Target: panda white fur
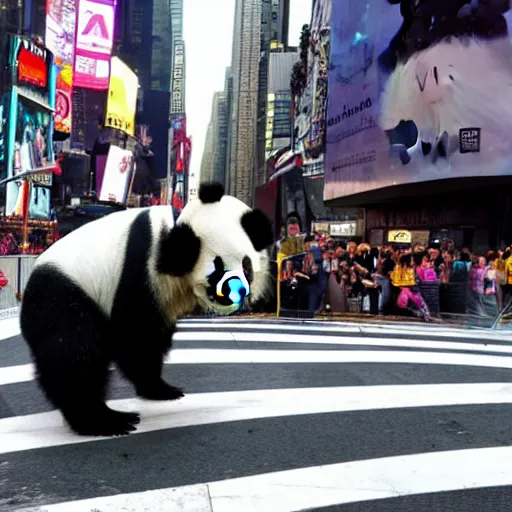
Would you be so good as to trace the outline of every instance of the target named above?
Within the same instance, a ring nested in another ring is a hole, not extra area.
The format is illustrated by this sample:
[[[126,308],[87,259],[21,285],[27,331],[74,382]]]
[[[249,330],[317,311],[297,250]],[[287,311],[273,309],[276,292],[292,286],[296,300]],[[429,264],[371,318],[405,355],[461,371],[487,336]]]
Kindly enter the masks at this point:
[[[81,435],[124,435],[134,430],[140,419],[138,414],[114,411],[105,404],[110,364],[114,363],[134,386],[138,396],[152,400],[173,400],[184,396],[180,389],[166,383],[161,376],[164,356],[170,349],[176,320],[199,307],[221,314],[228,314],[239,309],[245,296],[257,300],[264,296],[269,282],[266,248],[273,242],[271,222],[260,210],[252,210],[236,198],[225,195],[221,184],[206,184],[200,188],[199,199],[188,202],[174,226],[171,207],[159,206],[117,212],[82,226],[55,243],[39,257],[25,289],[20,316],[21,331],[30,348],[37,372],[38,382],[53,405],[60,410],[72,430]]]

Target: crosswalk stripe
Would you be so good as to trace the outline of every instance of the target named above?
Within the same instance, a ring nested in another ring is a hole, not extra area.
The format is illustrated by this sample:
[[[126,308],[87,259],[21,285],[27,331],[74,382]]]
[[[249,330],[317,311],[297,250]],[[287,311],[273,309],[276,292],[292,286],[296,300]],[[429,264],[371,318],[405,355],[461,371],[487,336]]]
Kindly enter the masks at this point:
[[[182,473],[188,476],[164,478],[140,485],[129,484],[129,490],[150,489],[171,485],[175,487],[27,508],[22,512],[66,512],[163,511],[212,512],[295,511],[418,494],[496,486],[512,486],[512,447],[498,446],[494,424],[484,425],[472,416],[473,426],[479,428],[480,445],[493,447],[452,451],[434,451],[449,447],[465,448],[465,443],[436,444],[431,453],[428,435],[448,410],[456,422],[470,410],[484,411],[503,419],[512,404],[512,383],[505,372],[494,373],[484,368],[512,369],[512,337],[506,333],[410,324],[358,324],[337,322],[200,319],[181,320],[174,338],[177,344],[165,360],[171,380],[186,384],[189,375],[208,372],[191,391],[208,391],[191,393],[176,402],[154,402],[134,398],[131,384],[121,385],[117,374],[112,384],[116,400],[107,401],[116,410],[141,412],[141,421],[133,435],[119,439],[75,436],[65,424],[60,413],[42,406],[43,394],[27,397],[36,387],[16,385],[34,380],[34,366],[29,364],[0,368],[0,385],[14,385],[4,388],[2,415],[33,413],[0,419],[0,453],[6,465],[33,457],[47,467],[54,458],[70,459],[70,445],[82,459],[90,449],[101,467],[99,450],[132,451],[147,440],[165,443],[175,434],[190,442],[207,431],[219,453],[237,446],[262,433],[245,437],[250,428],[259,431],[258,421],[265,425],[267,438],[277,450],[283,425],[301,425],[294,438],[299,452],[311,441],[308,433],[316,432],[327,453],[314,458],[295,455],[287,464],[269,464],[265,458],[253,465],[213,466],[198,472],[197,463],[183,466]],[[369,426],[380,444],[378,428],[396,416],[410,426],[423,424],[425,414],[433,414],[432,426],[422,430],[420,443],[409,430],[403,447],[401,441],[389,446],[382,431],[385,450],[341,450],[337,456],[328,458],[329,442],[335,442],[336,427],[327,424],[346,425],[355,444],[366,435],[350,422],[353,414]],[[45,495],[40,499],[27,494],[25,503],[75,499],[105,494],[101,488],[77,492],[64,484],[54,485],[50,478],[41,480]],[[0,340],[9,339],[5,364],[26,362],[27,349],[18,350],[19,319],[0,320]],[[375,364],[439,365],[432,375],[425,365],[418,374],[407,365],[402,373],[393,366],[368,366],[350,367],[350,363]],[[269,381],[253,379],[248,387],[241,384],[251,365],[261,364],[256,373]],[[347,371],[348,378],[316,378],[324,367],[334,373]],[[217,381],[217,367],[230,380],[211,387],[212,377]],[[312,373],[315,382],[295,377],[304,370]],[[24,494],[15,476],[20,470],[13,467],[12,486]],[[382,371],[391,378],[365,378],[375,371]],[[367,458],[406,452],[413,455],[372,459]],[[25,395],[29,401],[17,409],[14,402]],[[97,466],[91,462],[84,475],[97,471]],[[40,482],[37,473],[26,477],[32,482]],[[313,430],[324,424],[326,433]],[[138,456],[150,457],[145,448]],[[106,443],[89,447],[89,443],[102,441]],[[471,372],[462,367],[482,367]],[[329,465],[300,467],[308,463]],[[190,426],[185,432],[172,430]],[[484,431],[490,435],[483,444]],[[229,365],[199,368],[204,365]],[[0,510],[6,501],[0,498]],[[253,389],[269,386],[275,389]]]
[[[512,354],[512,345],[505,345],[477,343],[472,343],[445,341],[427,341],[412,339],[400,339],[371,337],[345,337],[324,335],[271,333],[267,334],[256,333],[183,331],[175,333],[173,341],[223,341],[246,342],[277,343],[318,344],[384,347],[406,347],[441,350],[492,352],[507,354]]]
[[[105,512],[139,512],[144,509],[153,512],[164,512],[183,510],[190,512],[286,512],[421,494],[512,485],[512,447],[492,447],[416,454],[361,460],[268,473],[195,485],[68,502],[23,510],[18,512],[90,512],[94,510]]]
[[[429,338],[464,339],[472,339],[482,341],[500,341],[512,343],[512,332],[503,331],[479,330],[450,328],[421,324],[404,326],[395,324],[389,325],[375,325],[326,322],[322,324],[317,321],[306,320],[301,322],[294,321],[284,322],[277,320],[267,320],[241,323],[228,320],[221,320],[217,321],[193,319],[178,321],[178,333],[196,330],[200,332],[208,332],[208,328],[224,329],[228,332],[238,332],[246,330],[261,331],[284,331],[306,333],[320,333],[372,335],[385,337],[396,336],[407,336]],[[19,316],[0,321],[0,341],[20,335]]]
[[[312,320],[292,321],[285,322],[278,320],[262,320],[240,323],[229,319],[210,322],[195,320],[181,320],[178,324],[179,330],[204,329],[209,326],[218,329],[225,328],[234,332],[249,330],[276,331],[274,330],[309,332],[326,332],[365,334],[379,334],[384,336],[395,335],[406,335],[431,337],[462,338],[483,340],[487,339],[512,341],[512,332],[503,330],[495,331],[488,329],[475,329],[441,326],[422,323],[414,324],[399,324],[395,322],[386,324],[368,324],[363,321],[359,323],[340,323],[332,321],[321,322]]]
[[[213,512],[296,511],[317,507],[343,504],[417,494],[496,486],[512,485],[512,447],[493,447],[488,448],[416,454],[404,456],[365,460],[273,473],[218,482],[208,485]]]
[[[272,390],[261,390],[189,394],[177,402],[153,402],[136,399],[113,400],[108,403],[114,409],[128,411],[139,410],[142,420],[135,434],[181,427],[263,418],[354,411],[367,411],[381,409],[427,407],[438,407],[452,405],[512,404],[512,383],[495,383],[461,384],[433,384],[318,388],[303,388]],[[103,438],[78,437],[67,430],[59,412],[54,411],[37,414],[0,419],[0,453],[8,453],[33,449],[95,441]]]
[[[385,351],[331,350],[327,351],[307,350],[288,350],[284,351],[268,350],[236,349],[175,349],[166,357],[165,364],[170,365],[229,364],[336,364],[359,363],[391,363],[466,366],[475,366],[493,368],[512,368],[512,357],[506,356],[445,352],[399,351]],[[0,368],[0,385],[14,384],[34,380],[34,366],[30,364],[20,365]]]
[[[130,493],[112,496],[54,504],[41,507],[32,507],[16,510],[18,512],[145,512],[212,512],[211,503],[207,485],[202,484],[134,493]]]
[[[0,320],[0,341],[6,339],[20,335],[19,317],[15,316],[7,319]]]

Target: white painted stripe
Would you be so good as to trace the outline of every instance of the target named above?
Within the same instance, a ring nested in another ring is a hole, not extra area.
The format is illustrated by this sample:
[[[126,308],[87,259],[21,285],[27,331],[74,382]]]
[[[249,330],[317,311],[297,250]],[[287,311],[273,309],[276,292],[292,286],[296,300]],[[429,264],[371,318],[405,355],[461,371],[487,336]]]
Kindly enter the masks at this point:
[[[195,485],[134,493],[130,493],[90,499],[22,509],[17,509],[17,512],[143,512],[212,512],[211,504],[207,485]]]
[[[200,341],[209,342],[214,341],[245,342],[279,343],[316,344],[385,347],[408,347],[422,349],[449,350],[458,351],[473,351],[494,353],[512,354],[512,345],[490,345],[483,342],[474,342],[470,343],[439,340],[440,341],[427,341],[412,339],[401,339],[369,337],[336,336],[316,334],[281,334],[253,332],[220,332],[180,331],[173,336],[173,341]]]
[[[455,405],[512,404],[512,383],[501,383],[456,384],[406,385],[315,388],[281,389],[189,394],[177,402],[156,402],[133,399],[115,400],[108,403],[115,409],[141,412],[141,422],[137,430],[137,434],[165,429],[263,418],[326,413],[416,407],[434,407]],[[0,419],[0,454],[39,448],[95,441],[103,439],[80,437],[68,432],[58,411]]]
[[[401,329],[394,326],[375,326],[366,324],[361,326],[361,332],[365,334],[372,334],[377,336],[404,335],[422,336],[451,337],[461,339],[473,339],[482,340],[512,342],[512,334],[510,331],[496,330],[485,330],[457,328],[451,329],[425,329],[424,325],[420,325],[415,329]]]
[[[29,509],[20,512],[90,512],[94,510],[105,512],[138,512],[144,510],[155,512],[184,511],[191,512],[290,512],[322,507],[422,494],[512,485],[512,447],[493,447],[417,454],[355,461],[275,472],[196,485],[76,501]],[[206,501],[205,496],[209,496],[210,504]]]
[[[291,470],[216,482],[208,485],[213,512],[254,512],[259,511],[286,512],[417,494],[441,492],[499,486],[512,485],[512,446],[417,454],[366,460]]]
[[[329,321],[317,321],[305,320],[303,324],[295,321],[283,322],[264,320],[252,322],[240,322],[228,319],[224,320],[203,322],[199,321],[181,320],[178,324],[178,329],[183,331],[195,329],[217,328],[225,328],[230,332],[236,332],[240,330],[284,330],[306,332],[361,333],[384,335],[394,334],[430,337],[442,337],[484,340],[488,339],[512,342],[512,331],[493,331],[441,326],[421,323],[415,324],[399,324],[395,322],[383,325],[379,324],[376,325],[362,322],[358,323],[340,323]]]
[[[0,368],[0,385],[6,385],[13,384],[30,381],[34,380],[35,376],[34,364],[26,364],[24,365],[10,366],[8,367]]]
[[[508,356],[470,354],[445,352],[441,353],[414,351],[394,351],[322,350],[282,350],[208,349],[175,349],[166,357],[165,364],[254,364],[258,363],[275,364],[324,364],[373,363],[429,364],[440,365],[473,366],[492,368],[512,368],[512,357]],[[34,370],[32,364],[23,365],[0,368],[0,385],[7,385],[34,380]]]
[[[304,323],[304,324],[293,322],[279,323],[275,321],[261,321],[252,323],[248,322],[241,323],[236,321],[211,322],[207,323],[184,321],[178,322],[178,330],[184,331],[209,328],[224,329],[229,330],[230,332],[242,330],[276,330],[303,331],[309,331],[313,332],[318,331],[328,331],[352,333],[360,333],[361,329],[356,325],[345,325],[331,326],[329,322],[325,322],[325,327]]]
[[[19,316],[15,316],[7,319],[0,320],[0,340],[2,340],[17,336],[20,334],[19,320]]]
[[[244,330],[259,330],[266,331],[287,330],[291,332],[296,331],[301,333],[330,332],[334,333],[374,334],[378,336],[403,335],[410,336],[414,338],[444,337],[448,338],[500,341],[512,343],[512,332],[505,331],[475,330],[460,328],[450,328],[421,324],[402,324],[390,323],[386,325],[377,325],[365,323],[341,323],[330,321],[305,321],[299,324],[295,321],[283,322],[260,320],[252,322],[240,322],[236,320],[219,318],[214,320],[209,319],[204,321],[199,319],[187,320],[181,320],[178,324],[178,332],[197,330],[202,333],[207,332],[209,328],[226,328],[225,332],[234,333]],[[0,321],[0,340],[20,335],[19,322],[18,317]]]
[[[512,357],[506,356],[454,353],[446,353],[411,351],[384,351],[330,350],[326,351],[310,350],[260,350],[240,349],[236,350],[226,349],[178,349],[171,352],[166,359],[166,364],[213,364],[238,363],[242,364],[263,363],[371,363],[397,363],[475,366],[498,368],[512,368]]]

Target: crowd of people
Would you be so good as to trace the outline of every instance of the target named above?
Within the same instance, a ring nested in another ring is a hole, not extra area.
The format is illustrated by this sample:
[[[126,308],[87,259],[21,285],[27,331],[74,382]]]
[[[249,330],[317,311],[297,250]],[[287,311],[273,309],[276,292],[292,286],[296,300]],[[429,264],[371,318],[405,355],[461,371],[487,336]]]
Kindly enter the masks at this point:
[[[280,263],[280,304],[283,311],[300,311],[312,314],[322,311],[329,311],[334,313],[361,312],[377,315],[419,316],[428,321],[439,321],[441,314],[456,317],[461,315],[474,317],[474,323],[496,318],[512,297],[512,247],[502,251],[490,250],[485,254],[475,254],[468,248],[455,248],[452,240],[448,239],[433,242],[428,245],[392,244],[380,247],[373,247],[367,243],[335,240],[319,233],[305,235],[298,232],[298,220],[291,218],[288,222],[287,231],[275,245],[274,256]],[[295,247],[290,249],[291,241]]]

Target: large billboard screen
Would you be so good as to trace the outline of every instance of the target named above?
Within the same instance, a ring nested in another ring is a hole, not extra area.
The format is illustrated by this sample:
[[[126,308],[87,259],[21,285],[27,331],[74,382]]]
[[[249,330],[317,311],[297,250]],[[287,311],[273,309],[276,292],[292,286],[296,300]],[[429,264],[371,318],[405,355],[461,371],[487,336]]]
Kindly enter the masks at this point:
[[[324,199],[328,200],[394,185],[450,178],[512,174],[512,45],[509,32],[512,15],[507,2],[473,3],[426,0],[416,5],[411,1],[408,9],[379,0],[333,2],[331,26],[331,55],[328,81],[329,85]]]
[[[54,95],[53,54],[40,44],[30,40],[16,36],[11,36],[12,49],[10,64],[14,72],[14,76],[13,85],[17,85],[19,89],[25,96],[29,96],[36,101],[53,107],[54,103]]]
[[[76,35],[73,86],[101,90],[107,90],[109,84],[110,62],[113,40],[115,9],[115,0],[78,0],[78,13]]]
[[[137,95],[139,83],[136,74],[121,60],[117,57],[112,57],[111,64],[111,71],[107,104],[107,112],[105,118],[105,126],[120,130],[134,137],[135,121],[135,117],[137,102]]]
[[[10,114],[16,119],[14,136],[13,167],[13,175],[37,169],[53,169],[52,128],[52,112],[44,108],[36,102],[20,95],[15,102],[16,111]],[[29,218],[48,219],[50,206],[50,190],[45,188],[33,187],[29,207]],[[21,181],[7,183],[6,215],[22,215],[22,206]],[[40,174],[37,180],[39,184],[51,186],[51,172]]]

